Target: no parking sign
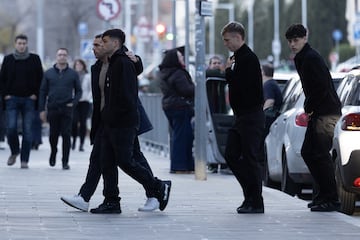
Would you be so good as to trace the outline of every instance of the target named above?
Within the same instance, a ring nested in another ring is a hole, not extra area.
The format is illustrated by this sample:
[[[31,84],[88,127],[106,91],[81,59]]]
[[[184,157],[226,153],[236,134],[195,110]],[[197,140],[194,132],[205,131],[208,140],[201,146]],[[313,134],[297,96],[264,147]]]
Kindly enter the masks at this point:
[[[102,19],[106,21],[109,21],[115,18],[119,15],[121,10],[121,6],[119,0],[98,0],[97,5],[97,10],[98,16]]]

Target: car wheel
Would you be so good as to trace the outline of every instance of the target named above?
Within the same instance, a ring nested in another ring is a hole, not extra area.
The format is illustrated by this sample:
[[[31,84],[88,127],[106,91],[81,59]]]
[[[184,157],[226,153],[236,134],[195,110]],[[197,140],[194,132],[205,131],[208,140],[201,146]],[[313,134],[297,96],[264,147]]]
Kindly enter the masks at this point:
[[[263,180],[264,186],[272,188],[279,190],[280,190],[280,183],[277,182],[272,180],[269,175],[269,170],[267,156],[267,150],[265,146],[264,148],[264,158],[263,175]]]
[[[297,184],[290,178],[288,169],[287,162],[286,154],[283,151],[282,158],[282,172],[281,191],[282,191],[292,196],[294,196],[298,193],[300,192],[300,186]]]
[[[343,214],[344,213],[348,215],[352,215],[354,213],[355,209],[356,198],[356,194],[350,192],[345,189],[344,189],[341,176],[340,170],[337,162],[336,164],[335,170],[335,174],[336,180],[338,193],[339,195],[339,199],[341,203],[340,210]]]

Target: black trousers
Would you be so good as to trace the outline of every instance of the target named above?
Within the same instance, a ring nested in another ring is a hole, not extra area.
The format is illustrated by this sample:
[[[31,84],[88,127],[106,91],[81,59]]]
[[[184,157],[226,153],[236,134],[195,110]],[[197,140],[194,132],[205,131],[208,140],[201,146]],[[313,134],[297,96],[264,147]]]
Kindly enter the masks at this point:
[[[84,199],[87,203],[91,198],[95,192],[101,176],[101,152],[100,138],[99,134],[96,134],[95,139],[90,157],[88,169],[85,181],[81,187],[79,193]],[[113,168],[108,170],[108,174],[103,177],[104,187],[103,191],[103,195],[109,199],[115,200],[118,199],[119,194],[118,181],[118,173],[117,166]],[[145,157],[141,152],[138,137],[136,137],[134,144],[134,151],[133,156],[136,161],[145,168],[152,174],[152,171]],[[150,193],[146,192],[147,197],[150,197]],[[107,156],[111,157],[110,155]]]
[[[336,115],[330,115],[328,116],[323,116],[313,117],[309,120],[304,140],[301,151],[302,156],[314,180],[314,190],[315,194],[313,197],[314,201],[338,201],[338,195],[336,185],[334,165],[330,153],[334,131],[334,127],[340,116]]]
[[[140,162],[135,160],[134,155],[134,150],[136,140],[137,136],[136,128],[112,128],[104,125],[100,130],[101,148],[100,153],[102,174],[104,179],[108,179],[108,181],[104,183],[104,189],[109,189],[107,190],[115,189],[114,184],[116,187],[118,182],[117,175],[115,178],[113,175],[114,168],[118,166],[128,175],[141,184],[144,188],[148,197],[156,197],[161,185],[161,181],[153,176],[153,174],[145,158],[141,158]],[[106,201],[110,202],[119,200],[117,192],[104,192],[105,200]],[[144,160],[146,163],[144,166]]]
[[[47,118],[48,118],[50,130],[49,128],[49,140],[51,148],[52,153],[56,153],[57,151],[58,138],[61,135],[63,141],[62,144],[62,160],[63,164],[67,164],[69,160],[69,156],[71,140],[71,132],[72,120],[73,108],[64,106],[65,107],[61,107],[54,109],[49,109]]]
[[[241,186],[243,191],[245,202],[246,202],[254,207],[263,207],[261,170],[259,160],[263,149],[261,146],[263,137],[264,125],[264,115],[263,111],[259,111],[251,113],[245,114],[236,117],[233,127],[229,130],[228,135],[225,156],[226,162]]]

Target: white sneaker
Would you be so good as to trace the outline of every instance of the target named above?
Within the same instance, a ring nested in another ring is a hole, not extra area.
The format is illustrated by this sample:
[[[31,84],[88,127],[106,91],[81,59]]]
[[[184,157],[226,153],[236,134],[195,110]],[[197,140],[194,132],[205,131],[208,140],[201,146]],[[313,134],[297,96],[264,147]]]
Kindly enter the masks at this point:
[[[89,208],[89,202],[86,202],[81,195],[73,195],[75,196],[61,197],[61,200],[68,205],[75,208],[85,212],[87,212]]]
[[[4,150],[5,148],[5,142],[4,141],[0,141],[0,150]]]
[[[160,205],[158,200],[156,199],[158,198],[147,198],[146,202],[145,202],[144,206],[139,208],[138,211],[149,212],[153,211],[159,208]]]

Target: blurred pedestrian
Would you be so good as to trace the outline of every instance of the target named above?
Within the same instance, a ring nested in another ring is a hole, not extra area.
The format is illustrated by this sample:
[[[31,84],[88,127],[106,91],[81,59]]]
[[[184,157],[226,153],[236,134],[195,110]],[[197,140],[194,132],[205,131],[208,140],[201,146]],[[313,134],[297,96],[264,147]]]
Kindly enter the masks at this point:
[[[274,68],[272,64],[263,64],[262,67],[263,90],[264,92],[264,103],[263,108],[265,115],[265,132],[264,137],[266,137],[269,131],[269,129],[274,120],[276,119],[279,114],[280,109],[282,102],[282,95],[281,90],[277,83],[273,78],[274,70]]]
[[[206,77],[218,77],[223,78],[225,77],[224,64],[223,60],[220,56],[216,55],[213,55],[209,60],[208,68],[206,70]]]
[[[28,168],[29,157],[32,146],[33,137],[32,130],[34,115],[37,108],[37,103],[41,81],[43,77],[43,69],[39,56],[28,51],[28,39],[26,35],[20,34],[15,37],[15,52],[6,56],[1,67],[0,80],[1,95],[5,104],[6,117],[7,139],[11,153],[7,163],[10,166],[14,164],[18,155],[20,154],[21,168]],[[21,126],[22,138],[21,147],[20,147],[18,131],[18,116],[20,116],[22,125]]]
[[[162,107],[168,120],[171,129],[170,148],[170,173],[192,173],[194,170],[194,160],[192,151],[194,135],[191,120],[194,115],[194,85],[190,75],[185,68],[184,57],[180,51],[176,48],[167,51],[160,65],[159,65],[161,81],[161,89],[163,94],[162,103]]]
[[[305,95],[304,110],[308,117],[308,123],[301,151],[301,154],[314,180],[313,195],[313,200],[308,206],[313,211],[325,212],[338,210],[340,206],[335,178],[334,162],[331,157],[330,152],[332,145],[333,133],[335,125],[341,115],[341,103],[336,92],[329,70],[323,59],[317,51],[313,49],[307,41],[307,30],[302,24],[293,24],[287,30],[285,34],[290,49],[295,55],[294,62],[301,81],[303,90]]]
[[[69,156],[71,141],[71,133],[73,109],[79,101],[82,93],[80,81],[77,72],[70,68],[68,64],[68,50],[65,48],[59,48],[56,52],[56,62],[53,66],[45,72],[43,80],[41,84],[40,92],[39,105],[40,117],[43,122],[49,121],[49,139],[51,150],[49,161],[50,166],[54,167],[56,163],[57,145],[59,136],[62,135],[62,168],[66,170],[70,169],[68,162],[69,162]]]
[[[74,108],[73,122],[72,129],[72,149],[74,150],[76,147],[76,140],[79,135],[80,140],[79,151],[84,151],[84,145],[85,139],[87,132],[87,120],[89,116],[92,98],[91,89],[91,77],[88,72],[86,64],[84,60],[80,59],[75,59],[73,69],[78,73],[81,85],[82,91],[82,95],[78,103]]]
[[[226,64],[226,79],[228,83],[230,104],[233,110],[235,117],[235,121],[228,133],[227,143],[225,153],[225,160],[243,189],[244,201],[237,209],[238,214],[257,213],[264,213],[264,206],[262,194],[262,185],[261,170],[259,162],[260,155],[262,148],[262,143],[264,127],[264,118],[263,105],[264,99],[260,64],[257,57],[245,43],[245,30],[242,24],[237,22],[231,22],[224,26],[221,32],[224,44],[229,50],[234,53],[228,60]]]
[[[42,142],[42,121],[40,118],[40,112],[37,110],[35,110],[34,113],[34,117],[32,127],[33,140],[32,141],[32,149],[34,150],[38,150],[40,144],[41,146]]]
[[[1,94],[0,97],[0,150],[4,150],[5,148],[5,143],[6,127],[6,123],[5,112],[3,108],[3,100]]]
[[[206,78],[212,78],[210,77],[221,78],[225,78],[225,73],[224,69],[225,67],[224,63],[223,58],[218,55],[213,55],[209,60],[208,68],[206,70]],[[220,167],[220,172],[224,173],[228,173],[227,174],[231,172],[228,168],[227,164],[223,163],[209,163],[208,166],[208,171],[212,173],[217,173]],[[213,99],[211,98],[208,99],[209,103],[211,113],[214,109]],[[213,90],[213,89],[208,87],[207,85],[207,88],[208,98],[210,93],[211,95]]]

